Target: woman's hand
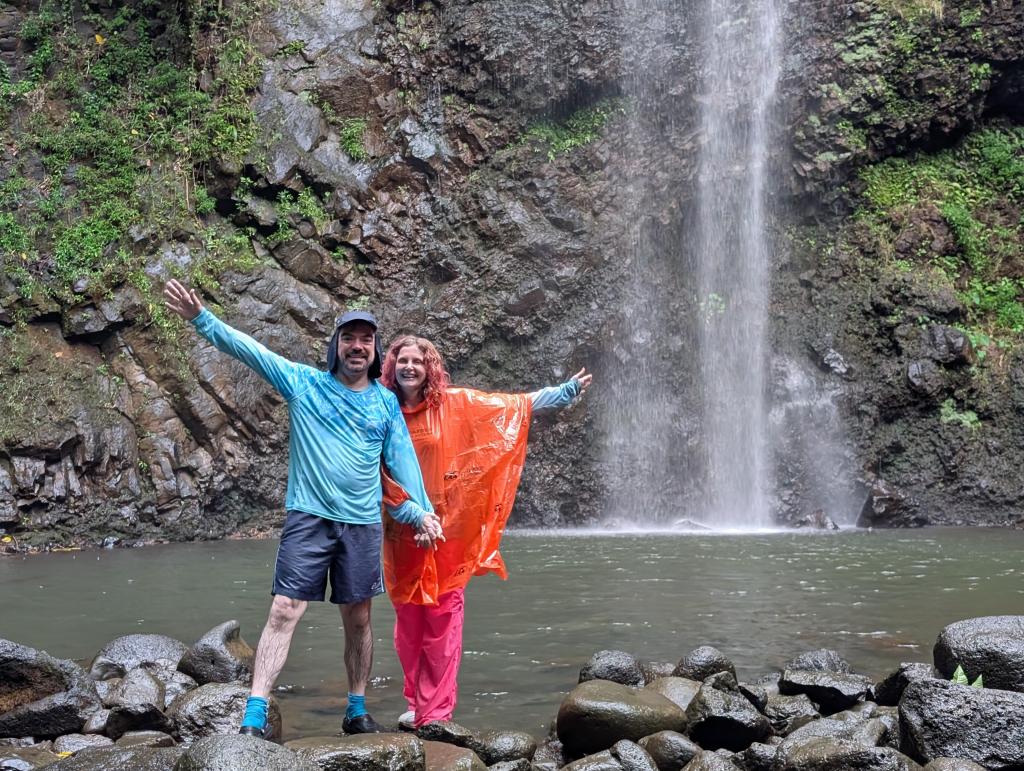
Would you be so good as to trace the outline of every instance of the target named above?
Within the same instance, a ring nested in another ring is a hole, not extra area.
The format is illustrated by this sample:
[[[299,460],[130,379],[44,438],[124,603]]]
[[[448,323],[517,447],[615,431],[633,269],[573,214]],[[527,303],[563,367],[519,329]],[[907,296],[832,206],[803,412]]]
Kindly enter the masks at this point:
[[[190,321],[196,318],[203,311],[203,305],[196,291],[188,289],[177,280],[171,279],[165,285],[163,293],[165,298],[165,304],[168,309],[185,320]]]
[[[581,394],[588,388],[592,381],[593,375],[586,372],[586,368],[585,367],[572,376],[571,380],[576,381],[579,385],[579,392]]]
[[[421,526],[414,538],[417,545],[422,548],[436,548],[436,542],[445,540],[440,520],[435,513],[427,513],[424,517]]]

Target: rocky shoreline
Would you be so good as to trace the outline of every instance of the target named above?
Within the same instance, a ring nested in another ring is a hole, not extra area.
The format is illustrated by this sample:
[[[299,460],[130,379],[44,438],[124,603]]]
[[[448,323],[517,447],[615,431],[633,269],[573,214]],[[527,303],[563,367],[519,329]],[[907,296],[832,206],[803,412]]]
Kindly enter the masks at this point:
[[[563,699],[548,736],[539,740],[522,731],[473,731],[453,723],[434,723],[416,731],[356,736],[295,736],[283,729],[279,705],[271,698],[268,740],[237,735],[248,689],[253,652],[232,620],[216,626],[191,646],[162,635],[134,634],[114,639],[95,655],[88,668],[6,640],[0,640],[0,769],[208,771],[249,769],[493,771],[832,771],[836,769],[956,771],[1024,769],[1024,616],[992,616],[953,622],[939,633],[931,663],[907,662],[878,679],[853,672],[838,652],[826,649],[804,652],[778,671],[748,682],[738,682],[732,662],[716,648],[700,646],[674,663],[648,661],[622,651],[599,651],[581,668],[578,685]]]

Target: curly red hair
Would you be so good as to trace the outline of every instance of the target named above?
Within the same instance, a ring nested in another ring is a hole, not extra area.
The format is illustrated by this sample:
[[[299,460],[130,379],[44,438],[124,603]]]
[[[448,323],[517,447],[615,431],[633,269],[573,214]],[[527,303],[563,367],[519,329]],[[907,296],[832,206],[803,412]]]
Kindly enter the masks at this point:
[[[445,390],[450,384],[450,377],[445,368],[443,357],[429,340],[411,335],[404,335],[395,340],[390,346],[384,358],[380,382],[386,387],[396,393],[401,403],[403,395],[398,387],[395,373],[398,354],[403,347],[416,346],[423,357],[426,376],[423,388],[423,399],[431,406],[438,407],[443,399]]]

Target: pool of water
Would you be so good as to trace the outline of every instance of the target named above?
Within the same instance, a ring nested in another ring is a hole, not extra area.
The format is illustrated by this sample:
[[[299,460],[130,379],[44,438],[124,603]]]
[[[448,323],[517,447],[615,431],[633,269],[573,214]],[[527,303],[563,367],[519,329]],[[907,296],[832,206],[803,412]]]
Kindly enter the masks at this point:
[[[1024,613],[1024,531],[982,529],[931,529],[911,531],[730,534],[519,532],[508,534],[502,548],[512,576],[506,583],[491,577],[474,579],[467,592],[467,618],[457,721],[471,727],[517,728],[542,735],[590,654],[600,649],[621,649],[649,659],[675,661],[700,644],[714,645],[732,658],[742,679],[780,668],[794,654],[817,647],[835,647],[858,671],[878,678],[901,661],[931,661],[931,649],[942,626],[969,616]],[[267,612],[276,541],[226,541],[124,550],[65,553],[0,559],[0,580],[4,597],[0,612],[0,636],[88,664],[95,652],[116,636],[138,632],[167,634],[189,643],[223,620],[239,619],[244,639],[255,646]],[[345,691],[340,616],[332,605],[314,604],[299,626],[281,682],[290,689],[280,695],[287,733],[306,735],[338,730]],[[375,680],[367,704],[379,720],[394,720],[403,709],[400,669],[391,644],[392,608],[385,597],[374,602]]]

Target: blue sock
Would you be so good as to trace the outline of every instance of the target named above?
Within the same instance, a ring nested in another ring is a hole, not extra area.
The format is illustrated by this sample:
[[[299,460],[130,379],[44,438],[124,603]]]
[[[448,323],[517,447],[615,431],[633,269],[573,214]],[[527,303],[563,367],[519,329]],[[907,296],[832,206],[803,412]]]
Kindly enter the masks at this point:
[[[263,730],[266,726],[268,711],[268,700],[261,697],[250,696],[247,700],[244,717],[241,725],[244,727],[252,727]]]
[[[350,692],[347,695],[348,703],[346,710],[346,718],[351,719],[367,714],[364,695],[357,695]]]

